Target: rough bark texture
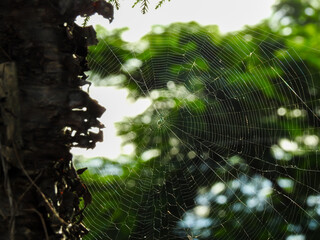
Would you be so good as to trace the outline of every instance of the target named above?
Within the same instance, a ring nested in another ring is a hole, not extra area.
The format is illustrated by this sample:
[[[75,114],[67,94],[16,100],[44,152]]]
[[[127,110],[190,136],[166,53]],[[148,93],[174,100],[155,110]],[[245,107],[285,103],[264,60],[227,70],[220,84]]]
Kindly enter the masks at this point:
[[[88,0],[56,0],[0,0],[0,155],[0,239],[79,239],[88,231],[82,224],[82,211],[79,206],[79,201],[83,199],[84,206],[91,202],[91,197],[85,185],[81,183],[77,173],[72,164],[72,156],[69,151],[71,146],[90,148],[94,147],[96,142],[102,140],[102,132],[94,133],[90,131],[91,127],[103,128],[102,124],[97,119],[106,110],[79,88],[87,82],[84,71],[88,70],[86,59],[88,45],[96,42],[94,30],[90,27],[82,28],[74,24],[74,20],[77,15],[90,15],[97,11],[112,21],[112,6],[101,1],[94,3]]]

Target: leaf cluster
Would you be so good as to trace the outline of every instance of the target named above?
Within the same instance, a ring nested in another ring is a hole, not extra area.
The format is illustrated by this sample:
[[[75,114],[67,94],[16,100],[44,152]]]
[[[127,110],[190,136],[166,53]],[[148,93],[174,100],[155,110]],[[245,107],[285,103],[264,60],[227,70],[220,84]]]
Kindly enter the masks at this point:
[[[140,6],[141,10],[142,13],[144,14],[148,12],[149,6],[150,5],[149,0],[135,0],[135,1],[132,6],[132,8],[136,7],[138,5]],[[119,0],[110,0],[108,1],[112,4],[118,9],[120,8],[120,4]],[[158,0],[160,1],[156,4],[155,9],[157,9],[163,5],[163,3],[167,0]],[[170,2],[170,0],[167,1]]]

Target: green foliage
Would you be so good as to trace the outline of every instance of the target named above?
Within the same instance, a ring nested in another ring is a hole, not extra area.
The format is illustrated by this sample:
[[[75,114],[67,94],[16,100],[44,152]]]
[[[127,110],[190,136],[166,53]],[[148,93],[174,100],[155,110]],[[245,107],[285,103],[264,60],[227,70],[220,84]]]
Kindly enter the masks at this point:
[[[139,2],[140,4],[141,11],[144,15],[148,10],[149,1],[147,0],[136,0],[133,6],[132,5],[133,9]]]
[[[320,18],[319,13],[320,9],[320,5],[318,0],[280,0],[274,7],[274,11],[280,15],[282,19],[280,20],[280,24],[284,26],[293,26],[299,28],[309,24],[316,24],[319,28],[320,22]]]
[[[109,0],[110,4],[111,3],[118,11],[120,7],[120,3],[119,0]]]
[[[137,5],[140,5],[141,11],[143,14],[147,13],[149,6],[149,0],[135,0],[135,1],[132,6],[133,8]],[[120,1],[118,0],[110,0],[108,1],[112,4],[118,9],[120,8]],[[155,7],[155,9],[157,9],[162,6],[165,2],[167,0],[159,0]],[[167,1],[170,2],[170,0]]]
[[[86,16],[82,25],[82,27],[86,27],[90,19],[90,16]]]
[[[167,0],[163,0],[159,1],[160,2],[156,5],[155,9],[157,9],[163,5],[163,3]],[[171,1],[169,0],[168,0],[169,2]]]
[[[313,239],[320,234],[318,203],[307,203],[319,196],[319,175],[318,156],[319,144],[309,144],[320,135],[318,114],[320,106],[320,77],[319,24],[314,22],[320,14],[316,1],[283,1],[274,8],[294,23],[291,34],[283,30],[289,26],[280,24],[278,28],[273,27],[274,19],[234,34],[220,35],[216,26],[202,26],[193,22],[185,24],[176,23],[167,27],[157,26],[138,43],[129,43],[122,40],[121,35],[126,29],[108,32],[98,27],[100,41],[98,45],[90,48],[89,64],[93,71],[91,75],[98,85],[112,85],[129,89],[131,98],[148,97],[153,103],[141,114],[118,123],[118,133],[125,138],[124,144],[135,144],[135,157],[122,156],[117,163],[102,158],[99,167],[91,167],[83,176],[92,191],[93,197],[107,199],[102,209],[95,203],[88,208],[87,226],[97,221],[105,223],[92,226],[95,230],[89,237],[94,239],[102,232],[112,239],[138,239],[142,236],[152,239],[189,239],[193,237],[199,239],[284,239],[293,234],[303,234],[308,239]],[[205,217],[195,216],[196,208],[202,205],[197,199],[206,199],[209,211]],[[195,220],[202,220],[209,223],[200,228],[185,225],[184,219],[188,214]],[[120,169],[117,174],[100,174],[103,169],[113,168]],[[260,204],[254,204],[254,200],[262,194],[264,199]],[[245,192],[245,187],[255,189],[255,193]],[[298,147],[294,149],[285,148],[287,143]],[[312,7],[316,14],[310,16],[311,10],[305,10]],[[135,1],[144,5],[147,1]]]

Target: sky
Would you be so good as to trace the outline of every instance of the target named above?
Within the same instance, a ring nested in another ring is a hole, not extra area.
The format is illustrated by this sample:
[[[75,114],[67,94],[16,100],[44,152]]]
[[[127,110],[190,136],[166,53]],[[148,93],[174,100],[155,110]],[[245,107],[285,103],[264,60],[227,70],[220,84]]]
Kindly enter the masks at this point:
[[[120,10],[115,10],[114,20],[111,24],[100,16],[95,15],[90,18],[89,25],[101,25],[110,30],[118,28],[128,27],[130,31],[126,31],[122,37],[127,41],[137,41],[144,35],[150,31],[153,25],[167,25],[174,22],[186,22],[195,21],[203,25],[218,25],[221,32],[223,33],[240,30],[246,25],[254,25],[271,16],[272,12],[271,6],[275,3],[275,0],[176,0],[166,1],[159,9],[155,10],[154,7],[157,0],[148,0],[151,4],[148,13],[143,15],[140,10],[139,5],[132,9],[133,0],[120,0]],[[88,157],[104,156],[111,159],[115,159],[121,154],[130,154],[133,150],[131,145],[121,147],[121,138],[116,135],[116,130],[113,123],[121,121],[126,116],[135,116],[142,112],[150,105],[150,101],[146,99],[142,99],[135,103],[133,103],[127,100],[128,91],[109,87],[96,87],[92,86],[90,89],[90,95],[106,108],[106,113],[102,116],[101,121],[106,127],[104,130],[104,142],[98,143],[95,149],[90,150],[75,148],[72,151],[73,154]],[[82,19],[78,19],[77,23],[82,24]]]
[[[131,7],[136,0],[120,0],[120,9],[115,11],[113,23],[109,24],[109,21],[98,15],[92,16],[90,20],[91,25],[100,24],[110,30],[117,28],[129,27],[130,30],[123,36],[126,40],[135,41],[151,30],[151,26],[156,24],[167,25],[173,22],[186,22],[195,21],[203,25],[218,25],[222,33],[239,30],[246,25],[254,25],[258,23],[263,19],[268,18],[272,12],[271,6],[275,3],[275,0],[174,0],[166,1],[161,7],[156,10],[154,9],[156,4],[160,0],[149,0],[150,4],[149,10],[146,14],[142,14],[139,5],[134,8]]]

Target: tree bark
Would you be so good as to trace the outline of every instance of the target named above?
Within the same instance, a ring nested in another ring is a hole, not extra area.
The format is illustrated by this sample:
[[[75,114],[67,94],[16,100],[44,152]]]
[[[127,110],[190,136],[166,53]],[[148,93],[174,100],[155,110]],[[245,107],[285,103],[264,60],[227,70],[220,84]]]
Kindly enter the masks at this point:
[[[82,28],[73,23],[78,14],[92,14],[98,9],[88,0],[63,0],[57,1],[45,0],[0,0],[0,157],[0,239],[79,239],[88,232],[82,224],[82,209],[80,209],[80,200],[85,207],[91,200],[91,196],[85,185],[81,182],[77,173],[72,164],[72,156],[69,151],[72,146],[94,148],[96,141],[102,141],[101,123],[97,120],[105,110],[85,92],[81,90],[81,86],[87,83],[84,71],[88,70],[86,59],[88,44],[96,43],[95,33],[92,27]],[[103,9],[105,15],[112,21],[112,7]],[[98,133],[90,132],[92,126],[100,129]]]

